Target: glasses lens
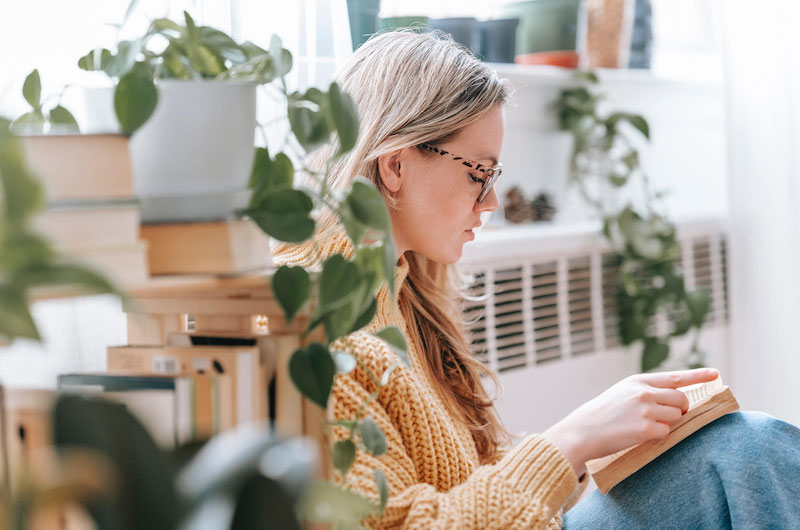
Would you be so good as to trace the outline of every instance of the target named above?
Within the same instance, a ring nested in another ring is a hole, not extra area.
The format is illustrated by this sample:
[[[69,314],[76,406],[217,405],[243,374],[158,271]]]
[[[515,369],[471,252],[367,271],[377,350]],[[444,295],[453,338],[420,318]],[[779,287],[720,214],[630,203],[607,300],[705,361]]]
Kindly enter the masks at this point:
[[[501,168],[496,168],[491,170],[491,176],[487,180],[485,184],[482,189],[477,201],[479,204],[483,201],[490,192],[498,178],[502,172]]]

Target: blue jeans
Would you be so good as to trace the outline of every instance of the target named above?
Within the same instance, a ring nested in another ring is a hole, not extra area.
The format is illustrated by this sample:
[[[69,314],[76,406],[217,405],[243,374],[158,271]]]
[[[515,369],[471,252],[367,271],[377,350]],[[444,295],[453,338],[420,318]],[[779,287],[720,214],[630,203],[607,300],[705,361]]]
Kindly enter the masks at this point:
[[[764,529],[789,530],[800,529],[800,429],[764,413],[747,411],[728,414],[691,435],[667,452],[613,488],[605,496],[596,490],[564,515],[564,530],[635,530]]]

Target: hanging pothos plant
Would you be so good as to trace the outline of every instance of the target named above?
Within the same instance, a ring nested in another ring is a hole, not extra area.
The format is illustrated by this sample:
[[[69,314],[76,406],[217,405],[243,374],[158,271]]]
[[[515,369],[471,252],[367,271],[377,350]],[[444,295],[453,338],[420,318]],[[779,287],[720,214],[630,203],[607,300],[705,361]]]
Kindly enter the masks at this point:
[[[649,141],[650,136],[649,125],[642,115],[623,112],[601,113],[597,109],[604,97],[595,87],[600,81],[593,71],[576,73],[578,84],[562,90],[554,104],[561,129],[570,132],[574,141],[569,170],[569,179],[603,222],[602,232],[619,259],[617,298],[620,337],[624,346],[640,342],[643,347],[641,366],[642,371],[654,370],[670,357],[670,339],[694,331],[693,341],[682,362],[689,367],[703,366],[704,356],[698,345],[700,332],[709,310],[710,296],[706,289],[687,291],[682,270],[678,262],[681,253],[675,225],[667,217],[663,203],[663,192],[654,192],[640,162],[639,154],[630,135],[637,133]],[[661,330],[656,320],[666,316],[667,330]]]

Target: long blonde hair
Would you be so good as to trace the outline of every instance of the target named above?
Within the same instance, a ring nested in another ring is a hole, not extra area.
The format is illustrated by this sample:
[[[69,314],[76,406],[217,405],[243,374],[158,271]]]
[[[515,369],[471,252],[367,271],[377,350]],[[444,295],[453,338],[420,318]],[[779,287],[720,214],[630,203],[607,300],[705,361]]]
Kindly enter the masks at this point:
[[[443,142],[496,106],[506,104],[510,89],[492,71],[449,37],[439,32],[394,31],[374,36],[359,48],[339,76],[339,83],[357,102],[360,120],[360,131],[357,146],[330,168],[329,181],[334,188],[345,189],[357,174],[370,179],[378,188],[390,208],[395,206],[393,198],[380,181],[377,160],[382,155],[424,143]],[[461,310],[460,280],[454,266],[437,263],[412,250],[405,253],[410,271],[399,293],[399,304],[416,349],[423,355],[429,378],[450,413],[468,424],[482,462],[494,460],[498,447],[508,440],[508,434],[495,413],[492,401],[482,384],[481,376],[488,376],[497,384],[494,374],[473,357]],[[328,212],[319,218],[322,229],[333,227],[336,218]]]

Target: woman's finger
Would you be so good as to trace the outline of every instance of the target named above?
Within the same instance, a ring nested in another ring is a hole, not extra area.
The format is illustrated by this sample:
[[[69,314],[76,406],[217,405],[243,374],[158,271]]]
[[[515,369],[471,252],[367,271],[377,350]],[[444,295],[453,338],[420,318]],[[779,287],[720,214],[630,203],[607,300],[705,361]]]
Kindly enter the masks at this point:
[[[684,386],[711,381],[715,379],[719,376],[718,370],[711,368],[700,368],[700,369],[641,374],[639,375],[639,379],[654,387],[667,388],[678,388]]]
[[[683,415],[681,409],[673,406],[656,405],[652,408],[651,417],[653,420],[669,424],[671,425],[681,419]]]
[[[690,403],[686,394],[678,390],[659,388],[652,391],[658,404],[679,408],[684,413],[688,410]]]

